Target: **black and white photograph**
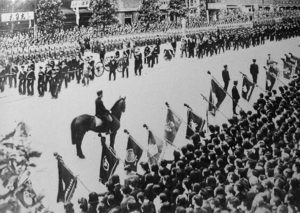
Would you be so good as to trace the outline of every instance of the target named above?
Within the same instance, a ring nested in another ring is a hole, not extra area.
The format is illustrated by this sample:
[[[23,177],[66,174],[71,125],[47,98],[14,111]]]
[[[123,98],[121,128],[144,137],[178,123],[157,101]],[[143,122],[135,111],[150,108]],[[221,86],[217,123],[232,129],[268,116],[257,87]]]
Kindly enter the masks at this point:
[[[0,213],[300,213],[300,0],[0,0]]]

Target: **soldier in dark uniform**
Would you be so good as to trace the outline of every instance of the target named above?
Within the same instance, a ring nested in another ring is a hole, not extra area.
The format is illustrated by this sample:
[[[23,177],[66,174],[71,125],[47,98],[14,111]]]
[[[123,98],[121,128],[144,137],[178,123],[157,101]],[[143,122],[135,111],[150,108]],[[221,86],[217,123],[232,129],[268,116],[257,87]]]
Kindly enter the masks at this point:
[[[15,64],[13,64],[12,67],[12,72],[10,78],[10,86],[11,88],[14,81],[14,88],[18,87],[17,86],[17,75],[19,71],[18,66]]]
[[[226,65],[224,65],[224,70],[222,72],[222,76],[224,83],[224,90],[227,91],[230,79],[229,72],[227,69],[228,66]]]
[[[26,78],[27,72],[25,70],[25,66],[23,65],[22,64],[21,69],[19,76],[19,94],[21,95],[25,95],[26,93]]]
[[[122,66],[123,64],[122,69],[122,78],[124,78],[124,74],[126,71],[126,75],[128,79],[128,74],[129,60],[129,56],[128,56],[126,51],[123,51],[123,60],[122,64],[123,62]]]
[[[177,44],[176,38],[177,37],[173,36],[171,38],[171,45],[173,49],[174,53],[175,54],[176,54],[176,50]]]
[[[134,68],[135,75],[139,75],[137,74],[141,75],[141,71],[143,67],[142,64],[143,60],[142,62],[142,53],[141,55],[140,50],[138,47],[135,52],[134,57],[135,61]]]
[[[103,120],[104,124],[106,127],[110,126],[106,124],[110,124],[112,121],[112,119],[110,115],[109,110],[106,109],[103,103],[102,99],[103,95],[103,91],[101,90],[97,92],[97,94],[98,98],[95,101],[95,116]],[[108,130],[109,132],[109,129]]]
[[[43,67],[42,66],[38,67],[40,68],[40,70],[38,74],[38,85],[37,90],[38,88],[39,97],[43,97],[44,96],[45,86],[45,74],[43,70]]]
[[[59,80],[58,69],[59,69],[58,67],[54,67],[52,72],[51,81],[51,89],[50,87],[51,91],[52,99],[57,99],[58,97],[58,92]]]
[[[109,63],[110,70],[109,77],[109,81],[111,81],[111,75],[115,76],[114,77],[114,82],[116,79],[116,70],[118,66],[118,64],[115,58],[112,58],[110,62]]]
[[[148,67],[150,67],[150,54],[149,56],[150,52],[150,47],[148,45],[148,43],[144,49],[144,64],[148,64]]]
[[[100,61],[103,62],[105,57],[106,52],[104,44],[102,43],[100,46],[99,53]]]
[[[238,81],[234,81],[234,85],[232,89],[232,93],[233,107],[233,113],[234,115],[238,115],[236,112],[236,108],[238,104],[238,102],[240,98],[240,96],[236,86],[238,85]]]
[[[156,44],[154,47],[153,45],[152,58],[152,66],[150,67],[153,67],[153,64],[158,64],[158,58],[160,51],[160,50]]]
[[[189,58],[193,57],[194,58],[195,41],[194,40],[191,36],[188,40],[188,49],[189,57],[188,55]]]
[[[250,68],[250,72],[252,76],[253,80],[253,81],[256,85],[257,81],[257,76],[259,72],[259,68],[257,64],[256,63],[256,59],[253,59],[253,64],[251,64]]]
[[[35,79],[34,66],[31,65],[27,68],[29,69],[27,75],[26,79],[27,81],[27,95],[29,96],[33,96],[34,94],[34,82],[36,78]]]
[[[48,64],[46,65],[45,76],[45,86],[44,88],[46,92],[47,90],[47,84],[49,84],[49,90],[50,92],[51,85],[50,81],[51,83],[52,69],[52,68],[50,64]]]
[[[161,41],[160,37],[157,35],[157,37],[155,41],[155,46],[157,49],[157,55],[161,54],[160,53],[160,47],[162,42]],[[158,62],[159,61],[155,62],[158,63]]]

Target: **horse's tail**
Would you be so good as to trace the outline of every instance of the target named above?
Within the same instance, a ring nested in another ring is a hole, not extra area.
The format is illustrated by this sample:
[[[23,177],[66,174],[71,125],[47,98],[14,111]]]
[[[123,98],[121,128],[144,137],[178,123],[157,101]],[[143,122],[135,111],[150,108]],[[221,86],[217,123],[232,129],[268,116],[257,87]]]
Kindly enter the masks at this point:
[[[77,143],[77,133],[76,126],[75,121],[76,123],[76,119],[75,117],[71,123],[71,135],[72,143],[73,145]]]

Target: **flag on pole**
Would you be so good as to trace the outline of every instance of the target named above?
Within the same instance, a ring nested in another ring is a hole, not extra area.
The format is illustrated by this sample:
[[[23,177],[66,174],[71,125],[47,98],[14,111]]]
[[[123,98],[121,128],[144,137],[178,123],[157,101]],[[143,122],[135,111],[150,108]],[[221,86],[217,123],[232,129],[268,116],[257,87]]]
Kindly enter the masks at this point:
[[[274,85],[276,81],[276,77],[269,72],[266,72],[266,89],[267,91],[271,91],[272,90]]]
[[[148,141],[148,161],[150,165],[154,164],[158,164],[159,159],[162,159],[164,152],[163,154],[164,145],[165,147],[165,142],[156,136],[153,132],[149,130]]]
[[[186,138],[188,139],[192,136],[193,136],[195,132],[202,131],[202,130],[204,126],[206,121],[202,118],[194,113],[190,110],[188,110],[187,115],[187,124],[188,124],[186,132]]]
[[[117,165],[118,167],[119,160],[113,152],[113,150],[109,149],[105,143],[103,143],[102,148],[102,154],[100,166],[100,171],[99,180],[104,184],[108,181],[109,177],[115,172]]]
[[[250,81],[249,80],[247,77],[243,77],[242,90],[242,97],[249,102],[249,101],[251,98],[254,88],[255,88],[254,83],[253,83]]]
[[[221,104],[224,100],[226,96],[226,92],[216,83],[214,79],[212,79],[211,82],[211,88],[210,92],[209,101],[208,111],[212,113],[211,114],[215,116],[216,109],[217,110],[220,106]]]
[[[291,76],[293,76],[295,69],[295,65],[292,64],[287,62],[283,62],[283,70],[284,68],[283,73],[283,77],[287,79],[291,79]]]
[[[59,185],[57,199],[57,203],[60,202],[65,202],[63,203],[70,201],[73,196],[74,193],[77,185],[77,179],[75,175],[68,169],[67,169],[65,165],[62,161],[58,159],[58,163],[59,181]]]
[[[125,165],[130,165],[132,171],[137,171],[137,165],[143,153],[143,149],[135,142],[131,136],[129,136],[128,139],[127,149],[126,152]]]
[[[164,138],[169,142],[173,143],[173,142],[175,138],[179,128],[182,122],[180,118],[169,108],[168,107],[167,118],[166,117],[165,131]]]

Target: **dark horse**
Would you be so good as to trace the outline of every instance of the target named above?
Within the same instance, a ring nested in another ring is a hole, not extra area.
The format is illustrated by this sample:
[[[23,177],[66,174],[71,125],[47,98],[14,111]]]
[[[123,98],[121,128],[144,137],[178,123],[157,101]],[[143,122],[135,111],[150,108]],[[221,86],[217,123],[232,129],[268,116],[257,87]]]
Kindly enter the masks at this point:
[[[73,119],[72,123],[71,124],[71,130],[72,144],[75,145],[76,143],[77,156],[81,158],[85,158],[82,151],[81,147],[82,141],[84,136],[87,131],[93,131],[99,133],[100,138],[101,136],[100,132],[101,133],[105,133],[108,131],[107,127],[105,123],[101,125],[96,127],[95,116],[87,115],[88,114],[83,114]],[[111,116],[113,119],[112,123],[110,125],[110,145],[113,149],[114,147],[114,143],[117,132],[120,127],[120,119],[123,112],[125,112],[126,105],[125,101],[126,97],[122,98],[120,96],[120,99],[115,103],[111,109]]]

